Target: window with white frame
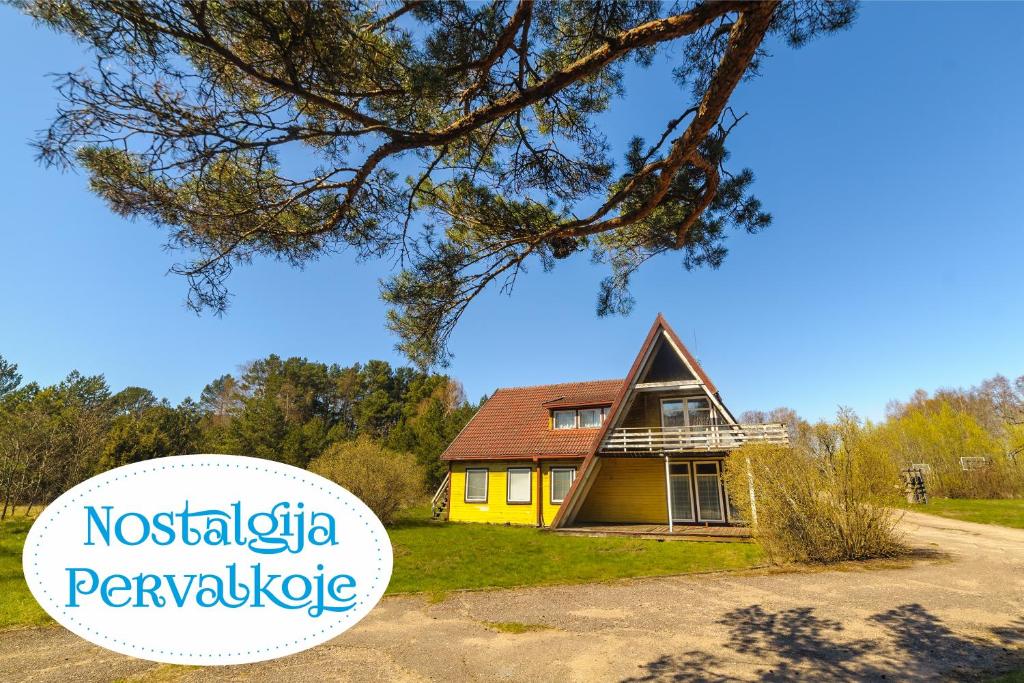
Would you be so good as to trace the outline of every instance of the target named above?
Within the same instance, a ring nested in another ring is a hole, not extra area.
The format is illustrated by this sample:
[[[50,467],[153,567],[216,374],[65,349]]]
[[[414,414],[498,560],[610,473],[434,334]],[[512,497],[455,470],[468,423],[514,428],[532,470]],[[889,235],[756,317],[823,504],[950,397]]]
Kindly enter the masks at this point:
[[[675,428],[707,426],[715,423],[714,414],[707,399],[703,398],[675,398],[661,400],[661,410],[662,428]]]
[[[553,504],[561,504],[566,496],[574,480],[576,473],[576,467],[553,467],[550,472],[550,502]]]
[[[552,421],[554,429],[593,428],[599,428],[608,414],[608,407],[600,407],[598,408],[589,408],[573,410],[556,410],[552,411]]]
[[[576,410],[557,410],[553,412],[553,424],[555,429],[572,429],[576,427]]]
[[[713,423],[711,408],[708,401],[702,398],[696,399],[688,399],[686,403],[687,408],[687,424],[691,426],[700,426],[709,425]]]
[[[531,476],[532,472],[531,468],[508,468],[507,473],[507,503],[512,504],[528,504],[532,501],[531,493],[532,489],[531,482]]]
[[[667,428],[673,428],[684,427],[686,424],[686,417],[684,405],[684,401],[680,399],[663,399],[661,402],[661,411],[662,427]]]
[[[582,428],[596,428],[601,425],[603,417],[603,411],[599,408],[592,408],[579,410],[579,426]]]
[[[695,485],[697,496],[697,506],[700,521],[708,521],[719,522],[725,520],[722,503],[720,481],[718,464],[714,462],[696,463],[694,471]]]
[[[468,503],[483,503],[487,502],[488,488],[488,469],[466,469],[465,480],[465,495],[464,500]]]

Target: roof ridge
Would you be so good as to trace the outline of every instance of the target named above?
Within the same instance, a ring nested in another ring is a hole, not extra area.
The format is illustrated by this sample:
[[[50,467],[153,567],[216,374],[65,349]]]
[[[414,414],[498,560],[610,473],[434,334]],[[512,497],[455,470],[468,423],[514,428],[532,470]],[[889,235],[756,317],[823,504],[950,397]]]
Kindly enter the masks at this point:
[[[588,380],[580,380],[564,382],[543,384],[519,386],[513,386],[499,387],[495,389],[495,393],[499,391],[535,389],[564,386],[576,384],[591,384],[617,382],[622,383],[626,378],[609,378],[611,379]]]

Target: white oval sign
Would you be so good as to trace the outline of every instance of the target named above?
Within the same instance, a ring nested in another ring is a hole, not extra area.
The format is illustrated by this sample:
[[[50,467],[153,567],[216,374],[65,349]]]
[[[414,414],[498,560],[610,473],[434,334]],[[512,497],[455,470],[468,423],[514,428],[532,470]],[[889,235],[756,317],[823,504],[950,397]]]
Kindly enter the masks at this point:
[[[24,572],[34,597],[56,621],[88,641],[124,654],[155,661],[180,664],[231,664],[261,661],[295,653],[331,639],[355,624],[377,604],[390,580],[393,559],[391,544],[382,523],[361,500],[333,482],[287,464],[242,456],[194,455],[162,458],[117,468],[92,478],[66,492],[44,510],[30,530],[23,553]]]

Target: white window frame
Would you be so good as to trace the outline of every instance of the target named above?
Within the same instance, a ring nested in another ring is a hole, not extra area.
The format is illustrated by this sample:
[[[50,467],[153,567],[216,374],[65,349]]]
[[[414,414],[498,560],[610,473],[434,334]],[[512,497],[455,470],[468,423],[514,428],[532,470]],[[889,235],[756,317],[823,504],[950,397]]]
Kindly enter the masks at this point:
[[[529,467],[510,467],[506,469],[506,504],[511,505],[527,505],[532,504],[533,483],[532,480],[533,468]],[[527,487],[528,497],[526,500],[511,500],[511,481],[513,472],[520,473],[526,472],[528,479],[528,489]]]
[[[659,404],[659,416],[662,429],[680,429],[695,426],[690,424],[690,412],[687,405],[691,401],[700,400],[706,403],[709,416],[709,426],[717,423],[717,412],[713,404],[705,395],[685,395],[660,399]],[[682,404],[682,412],[684,424],[681,426],[665,427],[664,402],[676,402]]]
[[[577,469],[575,466],[562,466],[558,467],[551,467],[549,471],[549,500],[551,504],[563,504],[565,497],[556,500],[554,496],[554,473],[567,471],[571,472],[571,476],[569,484],[569,488],[566,492],[566,495],[571,488],[575,480]]]
[[[685,397],[675,397],[671,398],[661,398],[659,402],[659,418],[662,429],[678,429],[685,428],[687,422],[686,399]],[[682,413],[684,420],[684,425],[668,426],[665,425],[665,417],[664,406],[665,402],[682,403]]]
[[[697,506],[695,480],[695,470],[691,461],[669,461],[669,486],[671,486],[673,477],[684,478],[689,491],[690,511],[689,517],[678,518],[673,514],[674,510],[670,510],[670,516],[672,519],[673,523],[687,523],[691,524],[697,522]],[[685,474],[681,474],[672,472],[671,468],[677,466],[685,466],[687,470]],[[676,503],[675,496],[673,493],[672,498],[672,504]]]
[[[574,429],[578,427],[578,415],[576,410],[552,410],[552,429],[559,430]],[[573,415],[573,424],[570,426],[558,426],[557,415],[561,413],[569,413]]]
[[[728,514],[722,492],[722,469],[720,461],[714,460],[700,460],[692,462],[691,468],[693,480],[694,507],[698,522],[726,523]],[[715,466],[716,470],[716,489],[718,497],[721,514],[721,518],[717,519],[705,519],[701,513],[700,506],[697,466],[701,464],[711,464]]]
[[[553,409],[551,412],[551,427],[556,430],[579,429],[583,428],[590,429],[597,429],[601,427],[607,417],[609,409],[607,406],[566,409]],[[582,411],[595,411],[599,413],[599,424],[595,427],[583,427],[581,415]],[[561,413],[571,413],[573,416],[573,424],[570,426],[558,426],[556,416]]]
[[[685,421],[688,426],[693,426],[691,419],[690,403],[699,401],[704,403],[707,408],[698,409],[698,412],[707,413],[707,424],[702,426],[710,426],[716,422],[714,417],[715,413],[714,408],[706,396],[696,396],[694,397],[686,397],[684,400],[684,407]]]
[[[599,428],[603,424],[605,413],[603,408],[597,407],[599,408],[583,408],[577,410],[577,423],[580,428],[588,428],[592,429]],[[584,427],[582,413],[586,412],[595,412],[598,416],[598,424],[595,426]]]
[[[489,492],[489,468],[466,468],[465,472],[464,503],[487,503]],[[475,498],[471,499],[469,495],[469,489],[470,473],[484,473],[484,494],[482,499]]]

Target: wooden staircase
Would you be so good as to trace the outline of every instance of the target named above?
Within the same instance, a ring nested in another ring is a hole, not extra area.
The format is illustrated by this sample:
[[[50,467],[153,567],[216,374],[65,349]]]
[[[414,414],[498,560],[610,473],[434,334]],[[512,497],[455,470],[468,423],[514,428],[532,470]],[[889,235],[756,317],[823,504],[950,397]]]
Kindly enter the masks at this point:
[[[451,475],[449,471],[445,476],[442,482],[431,500],[432,516],[433,520],[447,519],[447,515],[450,498],[450,479]]]

